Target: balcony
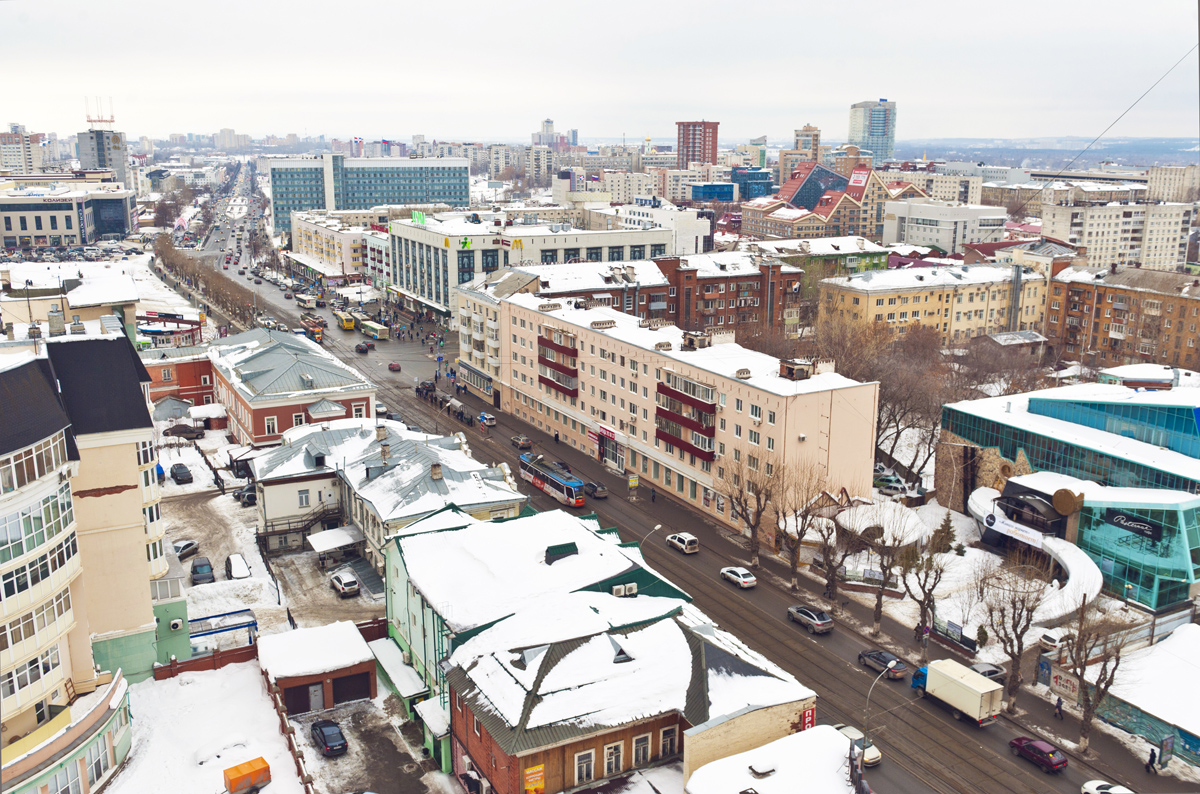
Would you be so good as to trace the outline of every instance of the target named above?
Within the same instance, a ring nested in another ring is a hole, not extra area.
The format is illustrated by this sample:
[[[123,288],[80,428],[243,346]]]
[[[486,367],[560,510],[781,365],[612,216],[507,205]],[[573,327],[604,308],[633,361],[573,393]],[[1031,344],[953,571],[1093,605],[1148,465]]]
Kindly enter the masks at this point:
[[[164,555],[148,562],[150,579],[152,580],[158,579],[167,574],[169,568],[168,555]]]
[[[665,407],[658,405],[655,412],[657,417],[660,417],[666,420],[695,431],[710,438],[714,438],[716,429],[715,425],[705,426],[702,422],[683,414],[677,413]]]
[[[0,668],[10,668],[18,661],[32,656],[57,642],[76,626],[72,608],[39,630],[36,635],[14,644],[0,652]]]
[[[498,368],[500,365],[500,359],[497,357],[488,355],[486,358],[487,365],[494,368]]]
[[[656,384],[656,393],[685,404],[689,405],[703,413],[715,414],[717,409],[715,402],[709,402],[679,391],[661,382]]]
[[[4,621],[26,612],[34,605],[42,602],[58,592],[81,573],[81,556],[76,552],[67,562],[51,573],[49,577],[10,597],[5,597],[0,603],[0,620]],[[40,553],[31,554],[21,558],[26,561],[35,560],[41,555],[56,547],[56,543],[48,543],[40,548]]]
[[[549,359],[544,356],[539,355],[537,359],[539,364],[564,375],[574,378],[578,378],[578,369]]]
[[[486,345],[491,348],[500,349],[500,339],[489,336],[486,340]]]
[[[571,357],[578,357],[578,352],[577,348],[564,345],[555,342],[543,336],[537,336],[537,345],[545,347],[556,352],[564,354]]]
[[[0,699],[0,713],[7,715],[13,715],[50,696],[62,685],[66,678],[66,669],[65,665],[69,665],[70,660],[60,655],[59,665],[48,672],[43,672],[40,679],[18,690],[14,695]]]
[[[486,328],[492,331],[498,332],[499,328],[499,321],[492,319],[488,319],[485,323]]]
[[[538,377],[539,383],[564,395],[570,397],[578,397],[578,388],[569,388],[546,376],[540,375]]]
[[[1110,326],[1109,337],[1122,340],[1126,338],[1126,331],[1124,326]]]
[[[667,308],[667,303],[664,301],[651,301],[648,305],[650,311],[665,311]]]
[[[702,315],[709,316],[715,315],[717,311],[715,308],[703,307],[699,310]]]
[[[680,448],[702,460],[712,462],[715,458],[715,451],[709,450],[704,450],[694,446],[689,442],[675,436],[660,428],[656,428],[655,437]]]

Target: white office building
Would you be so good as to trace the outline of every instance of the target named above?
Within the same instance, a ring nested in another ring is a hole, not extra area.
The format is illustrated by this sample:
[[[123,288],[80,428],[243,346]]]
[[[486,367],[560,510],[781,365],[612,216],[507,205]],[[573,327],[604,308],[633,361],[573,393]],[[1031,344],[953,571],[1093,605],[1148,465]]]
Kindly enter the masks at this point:
[[[883,245],[890,245],[899,243],[938,248],[947,253],[961,253],[965,243],[1002,240],[1007,216],[1003,208],[929,199],[912,199],[904,201],[890,201],[885,203]]]

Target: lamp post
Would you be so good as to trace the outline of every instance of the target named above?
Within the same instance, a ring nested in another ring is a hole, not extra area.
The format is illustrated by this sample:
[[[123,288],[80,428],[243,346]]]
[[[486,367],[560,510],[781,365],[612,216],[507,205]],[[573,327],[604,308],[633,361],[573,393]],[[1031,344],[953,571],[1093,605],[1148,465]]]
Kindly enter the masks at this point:
[[[880,679],[893,670],[898,662],[894,659],[887,663],[886,667],[874,680],[866,695],[863,734],[863,744],[857,760],[860,773],[862,767],[863,759],[866,749],[870,742],[869,737],[869,718],[870,698],[874,688]]]
[[[661,524],[658,524],[640,540],[639,541],[639,553],[643,552],[642,551],[642,545],[646,539],[650,537],[653,533],[663,528]]]

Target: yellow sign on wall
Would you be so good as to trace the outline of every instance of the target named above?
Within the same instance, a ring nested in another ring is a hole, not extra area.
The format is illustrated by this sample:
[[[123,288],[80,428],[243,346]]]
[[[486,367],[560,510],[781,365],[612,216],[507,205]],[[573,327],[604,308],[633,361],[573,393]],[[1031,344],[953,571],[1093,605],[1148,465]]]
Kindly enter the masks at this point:
[[[512,247],[514,250],[519,249],[523,249],[523,244],[522,240],[518,238],[513,241]]]
[[[543,794],[545,789],[544,768],[544,764],[529,767],[524,770],[524,790],[529,794]]]

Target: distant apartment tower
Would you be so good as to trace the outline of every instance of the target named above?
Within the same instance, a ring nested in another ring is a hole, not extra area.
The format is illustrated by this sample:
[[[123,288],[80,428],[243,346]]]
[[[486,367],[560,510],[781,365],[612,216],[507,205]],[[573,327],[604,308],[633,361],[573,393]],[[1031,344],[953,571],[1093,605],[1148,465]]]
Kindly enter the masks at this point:
[[[794,145],[793,150],[799,154],[803,159],[810,161],[817,161],[821,134],[819,128],[813,125],[807,124],[802,128],[794,131]]]
[[[719,122],[695,121],[681,121],[677,123],[677,169],[687,169],[690,163],[714,164],[717,160],[718,133]]]
[[[116,180],[124,185],[127,181],[127,139],[124,133],[105,130],[90,130],[78,134],[78,156],[82,170],[111,170]]]
[[[894,150],[897,104],[884,99],[876,101],[859,102],[851,106],[850,112],[848,142],[858,147],[873,152],[876,164],[893,158]]]
[[[37,173],[40,169],[44,158],[45,147],[43,141],[44,136],[39,133],[27,134],[22,125],[10,124],[10,132],[0,133],[0,168],[9,169],[15,175],[27,175]]]

